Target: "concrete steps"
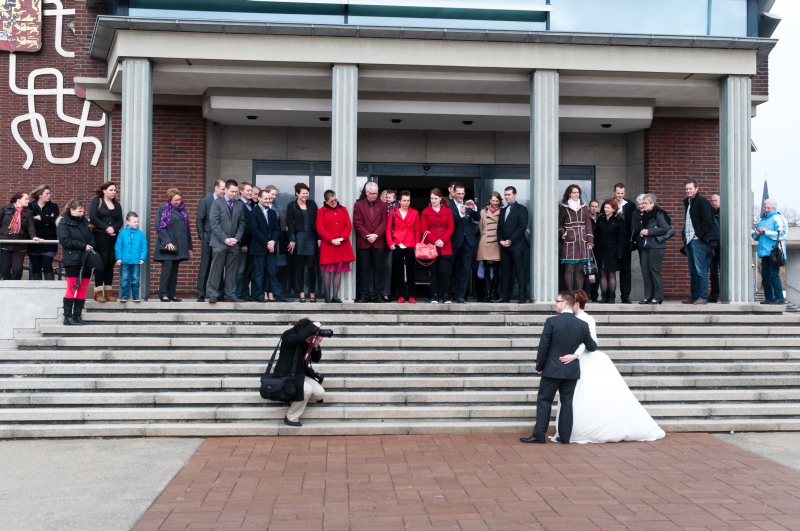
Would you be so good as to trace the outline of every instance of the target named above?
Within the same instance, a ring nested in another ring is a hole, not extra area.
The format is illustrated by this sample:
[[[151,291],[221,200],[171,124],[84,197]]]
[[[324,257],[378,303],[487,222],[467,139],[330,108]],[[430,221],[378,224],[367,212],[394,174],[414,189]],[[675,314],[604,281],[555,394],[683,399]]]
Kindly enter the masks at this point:
[[[451,305],[327,304],[185,303],[89,304],[84,317],[91,326],[66,328],[58,322],[41,323],[37,331],[15,339],[15,348],[0,349],[0,437],[188,436],[345,434],[350,435],[424,433],[529,432],[532,426],[538,382],[534,364],[542,324],[553,313],[550,305],[484,304]],[[782,307],[755,305],[712,305],[700,308],[675,303],[658,306],[591,305],[587,308],[599,324],[600,349],[607,353],[642,404],[666,431],[800,430],[800,315],[781,314]],[[300,429],[282,425],[286,405],[262,400],[257,392],[259,378],[281,332],[305,315],[320,321],[336,335],[324,341],[324,361],[315,367],[325,375],[325,403],[309,405]]]

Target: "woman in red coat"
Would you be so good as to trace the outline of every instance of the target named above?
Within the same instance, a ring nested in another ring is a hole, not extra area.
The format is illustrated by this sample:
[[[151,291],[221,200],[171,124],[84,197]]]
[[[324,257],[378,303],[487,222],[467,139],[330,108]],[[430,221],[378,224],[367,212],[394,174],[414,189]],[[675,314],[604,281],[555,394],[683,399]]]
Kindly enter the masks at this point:
[[[450,303],[450,279],[453,257],[450,239],[454,229],[454,221],[448,200],[444,196],[440,189],[436,188],[430,191],[430,205],[423,210],[421,216],[421,233],[430,232],[424,240],[428,243],[433,243],[436,247],[439,255],[435,263],[430,266],[431,299],[427,301],[436,305],[441,297],[446,305]]]
[[[398,295],[397,303],[404,303],[407,296],[409,304],[417,303],[414,297],[415,289],[415,246],[420,240],[420,230],[419,217],[417,211],[410,208],[411,195],[408,190],[402,190],[399,195],[399,207],[390,213],[387,224],[386,235],[388,246],[393,251],[393,269]]]
[[[351,226],[350,217],[346,208],[338,203],[335,192],[330,189],[324,192],[325,205],[317,212],[316,225],[318,236],[321,241],[320,248],[320,269],[324,274],[324,283],[326,294],[326,302],[341,303],[338,294],[342,273],[351,271],[350,263],[355,259],[350,240]]]

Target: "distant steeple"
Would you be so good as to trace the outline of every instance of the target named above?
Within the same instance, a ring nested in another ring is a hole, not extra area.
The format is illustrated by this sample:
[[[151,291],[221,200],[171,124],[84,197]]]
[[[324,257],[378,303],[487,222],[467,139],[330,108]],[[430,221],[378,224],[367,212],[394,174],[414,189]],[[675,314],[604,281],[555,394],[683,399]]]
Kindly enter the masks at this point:
[[[764,214],[764,203],[768,198],[769,200],[769,195],[767,181],[766,177],[765,175],[764,185],[761,203],[760,216],[764,217],[763,216]]]

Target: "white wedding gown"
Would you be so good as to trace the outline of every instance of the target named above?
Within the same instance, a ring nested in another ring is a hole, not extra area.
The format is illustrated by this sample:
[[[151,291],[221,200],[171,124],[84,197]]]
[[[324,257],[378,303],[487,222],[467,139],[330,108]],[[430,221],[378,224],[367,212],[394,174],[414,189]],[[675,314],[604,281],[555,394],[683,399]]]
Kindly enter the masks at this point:
[[[601,351],[587,352],[582,344],[575,353],[580,354],[580,376],[573,396],[573,427],[570,443],[600,443],[626,441],[654,441],[664,437],[665,433],[639,403],[608,356]],[[582,312],[576,316],[589,324],[592,338],[597,341],[595,320],[588,313]],[[559,414],[561,406],[559,401]]]

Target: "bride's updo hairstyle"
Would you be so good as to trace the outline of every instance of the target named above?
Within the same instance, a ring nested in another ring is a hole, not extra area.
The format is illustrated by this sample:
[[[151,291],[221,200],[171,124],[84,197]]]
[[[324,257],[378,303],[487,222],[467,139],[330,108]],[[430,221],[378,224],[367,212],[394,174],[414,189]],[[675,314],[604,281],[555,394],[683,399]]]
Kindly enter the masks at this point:
[[[575,302],[579,305],[582,310],[584,310],[585,306],[588,301],[588,297],[585,291],[581,289],[577,289],[579,290],[574,291]]]

